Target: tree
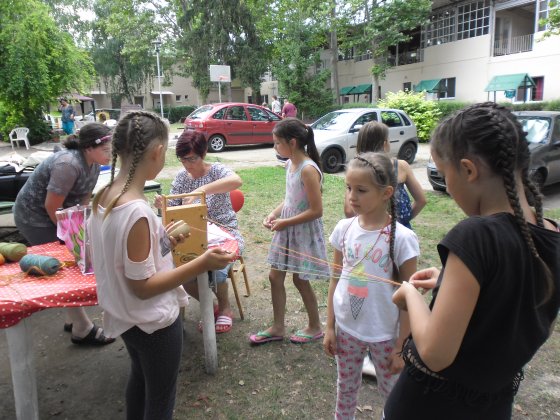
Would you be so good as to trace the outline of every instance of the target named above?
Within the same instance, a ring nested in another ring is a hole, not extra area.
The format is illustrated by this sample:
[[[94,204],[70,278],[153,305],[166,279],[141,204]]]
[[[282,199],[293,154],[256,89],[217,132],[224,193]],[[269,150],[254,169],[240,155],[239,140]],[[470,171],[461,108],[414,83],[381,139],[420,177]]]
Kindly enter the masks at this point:
[[[232,78],[238,78],[243,86],[251,87],[257,95],[260,91],[261,78],[266,71],[268,62],[267,50],[257,34],[252,13],[243,0],[175,0],[179,38],[178,45],[179,52],[184,54],[185,62],[185,73],[193,78],[193,84],[199,91],[202,101],[205,102],[212,85],[209,76],[209,64],[227,65],[231,67]],[[227,98],[231,101],[231,91],[228,90]],[[226,88],[230,89],[229,83]]]
[[[126,98],[129,103],[134,103],[134,96],[143,92],[145,86],[156,73],[155,64],[155,59],[151,59],[154,49],[152,42],[161,36],[156,13],[154,9],[142,7],[142,2],[133,2],[129,0],[97,0],[94,7],[96,18],[92,26],[93,41],[91,48],[91,53],[97,75],[113,94],[113,101],[120,104],[122,98]]]
[[[433,3],[429,0],[352,0],[352,6],[349,10],[352,15],[360,17],[356,21],[357,27],[353,37],[348,42],[364,52],[371,50],[373,65],[371,69],[374,80],[374,88],[372,94],[373,102],[378,100],[378,88],[380,79],[384,78],[387,70],[392,65],[387,61],[388,49],[412,38],[406,32],[425,24]]]
[[[557,0],[549,1],[548,8],[548,15],[547,19],[544,19],[539,22],[542,25],[547,25],[547,28],[544,34],[544,38],[556,35],[560,35],[560,6]]]
[[[321,67],[320,52],[328,46],[326,23],[330,20],[332,5],[331,1],[319,0],[276,0],[272,1],[252,0],[250,3],[254,16],[258,16],[257,27],[260,34],[270,49],[270,63],[273,75],[279,83],[278,90],[279,96],[287,96],[297,107],[303,117],[307,118],[321,115],[330,108],[333,102],[333,94],[327,83],[330,76],[330,71]]]
[[[0,14],[2,18],[0,25],[0,130],[5,135],[18,124],[30,128],[30,139],[32,143],[43,141],[48,134],[46,126],[42,116],[45,106],[63,94],[71,92],[82,92],[89,84],[94,70],[86,52],[76,47],[70,35],[61,31],[50,16],[48,7],[36,0],[13,0],[0,3]]]

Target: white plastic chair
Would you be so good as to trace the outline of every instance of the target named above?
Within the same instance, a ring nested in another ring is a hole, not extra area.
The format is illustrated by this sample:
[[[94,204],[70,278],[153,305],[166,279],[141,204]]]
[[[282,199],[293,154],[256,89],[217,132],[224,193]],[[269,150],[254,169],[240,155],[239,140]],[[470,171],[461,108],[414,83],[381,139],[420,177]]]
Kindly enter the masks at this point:
[[[24,127],[19,127],[12,130],[9,135],[10,140],[12,148],[13,150],[14,148],[14,142],[19,148],[19,146],[17,142],[20,141],[24,141],[25,143],[26,148],[29,150],[30,146],[28,138],[29,129]]]

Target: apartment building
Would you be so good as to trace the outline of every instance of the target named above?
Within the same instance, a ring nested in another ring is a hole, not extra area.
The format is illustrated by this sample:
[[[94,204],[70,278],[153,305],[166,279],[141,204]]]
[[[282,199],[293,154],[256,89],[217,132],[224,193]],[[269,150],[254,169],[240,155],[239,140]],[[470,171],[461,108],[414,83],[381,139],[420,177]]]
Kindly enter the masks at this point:
[[[411,33],[412,40],[391,49],[389,59],[393,66],[378,86],[374,88],[370,70],[373,64],[368,54],[356,55],[352,51],[340,56],[338,66],[340,93],[345,102],[370,102],[372,89],[377,88],[381,98],[388,92],[403,90],[425,91],[428,98],[441,100],[452,99],[470,102],[488,100],[520,102],[529,101],[544,101],[560,98],[560,37],[556,36],[543,39],[545,27],[538,22],[549,14],[550,1],[504,0],[463,1],[437,0],[433,2],[433,8],[429,24]],[[323,51],[322,62],[329,67],[331,51]]]

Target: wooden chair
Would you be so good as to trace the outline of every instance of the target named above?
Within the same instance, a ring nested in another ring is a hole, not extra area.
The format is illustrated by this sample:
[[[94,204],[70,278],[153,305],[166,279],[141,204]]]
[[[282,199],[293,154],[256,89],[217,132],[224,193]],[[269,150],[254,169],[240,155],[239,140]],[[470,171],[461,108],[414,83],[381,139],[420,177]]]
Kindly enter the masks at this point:
[[[14,142],[19,148],[18,141],[24,141],[27,150],[31,147],[30,146],[28,138],[29,129],[24,127],[17,127],[10,132],[9,136],[12,148],[13,150],[14,148]]]
[[[239,275],[242,274],[244,280],[246,291],[245,297],[250,296],[250,287],[243,256],[240,255],[238,260],[232,264],[227,275],[231,280],[233,289],[241,319],[244,319],[243,307],[242,306],[237,287],[237,282],[239,279]],[[237,213],[241,209],[244,203],[244,194],[239,190],[230,191],[230,197],[233,209]]]

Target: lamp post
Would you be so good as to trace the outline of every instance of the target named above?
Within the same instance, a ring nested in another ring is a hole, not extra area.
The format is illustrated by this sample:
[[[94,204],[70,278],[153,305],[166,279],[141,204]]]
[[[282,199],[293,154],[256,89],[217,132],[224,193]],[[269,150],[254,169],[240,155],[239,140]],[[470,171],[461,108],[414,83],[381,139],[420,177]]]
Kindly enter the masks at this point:
[[[163,104],[161,86],[160,66],[159,57],[160,47],[162,43],[159,39],[157,40],[152,42],[155,48],[156,53],[157,65],[157,71],[158,85],[160,100],[160,112],[161,118],[164,118],[163,111]]]

